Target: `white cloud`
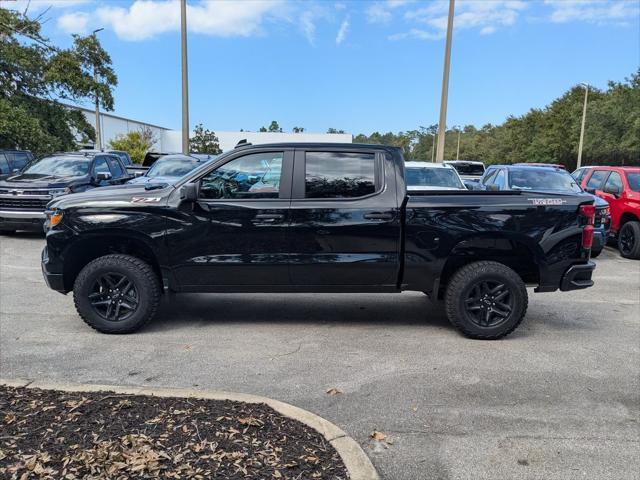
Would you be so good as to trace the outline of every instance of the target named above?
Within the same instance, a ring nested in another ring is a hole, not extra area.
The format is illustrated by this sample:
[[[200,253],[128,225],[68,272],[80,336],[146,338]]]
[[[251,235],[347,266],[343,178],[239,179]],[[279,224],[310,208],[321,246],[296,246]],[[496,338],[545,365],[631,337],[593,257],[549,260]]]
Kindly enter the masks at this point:
[[[62,15],[58,18],[56,23],[58,28],[59,29],[66,33],[73,34],[86,34],[88,30],[88,25],[90,17],[86,12],[71,12]]]
[[[346,37],[350,23],[350,19],[349,15],[347,15],[340,25],[336,38],[336,44],[339,45],[343,42]]]
[[[582,0],[545,0],[545,4],[551,7],[552,10],[550,16],[551,21],[557,23],[564,23],[578,21],[599,24],[613,23],[620,24],[625,24],[632,19],[637,19],[640,14],[640,4],[635,0],[628,1]]]
[[[90,0],[9,0],[0,0],[0,7],[1,7],[21,12],[27,11],[27,14],[35,14],[47,9],[65,9],[75,7],[79,5],[89,3]]]
[[[387,23],[391,21],[393,17],[392,10],[412,2],[414,0],[385,0],[387,1],[373,3],[365,12],[368,23]]]
[[[316,27],[314,21],[314,13],[310,10],[309,10],[302,13],[300,17],[300,28],[310,44],[313,46],[315,45],[315,37]]]
[[[514,25],[521,11],[527,8],[527,3],[520,0],[496,0],[492,1],[460,0],[456,3],[454,21],[454,31],[469,29],[476,29],[483,35],[493,34],[500,27]],[[433,40],[442,38],[446,34],[448,11],[448,1],[438,0],[424,7],[405,12],[404,17],[406,21],[421,24],[427,27],[413,28],[406,32],[393,35],[388,38],[395,40],[407,38],[413,38]]]
[[[245,37],[260,33],[263,21],[270,15],[277,16],[277,9],[283,4],[283,0],[245,0],[238,2],[226,0],[204,1],[187,4],[187,23],[189,31],[201,34],[222,37]],[[166,32],[180,31],[180,9],[178,0],[135,0],[128,8],[108,5],[97,9],[94,15],[105,25],[110,26],[121,39],[135,41],[147,39]]]

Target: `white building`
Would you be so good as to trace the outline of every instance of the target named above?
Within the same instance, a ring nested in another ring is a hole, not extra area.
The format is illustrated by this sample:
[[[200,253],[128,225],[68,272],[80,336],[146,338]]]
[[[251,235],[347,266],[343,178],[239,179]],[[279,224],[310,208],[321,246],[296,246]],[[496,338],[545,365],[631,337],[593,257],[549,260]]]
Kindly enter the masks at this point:
[[[146,127],[152,130],[156,141],[152,147],[152,151],[167,152],[181,152],[181,130],[172,130],[167,128],[141,121],[129,119],[101,111],[100,115],[101,127],[101,142],[104,147],[108,147],[109,141],[120,135]],[[215,131],[223,152],[234,148],[239,141],[244,139],[253,144],[288,142],[351,143],[352,143],[352,135],[348,133],[342,134],[310,133],[247,132]],[[79,107],[74,107],[82,111],[88,123],[95,126],[95,110]]]

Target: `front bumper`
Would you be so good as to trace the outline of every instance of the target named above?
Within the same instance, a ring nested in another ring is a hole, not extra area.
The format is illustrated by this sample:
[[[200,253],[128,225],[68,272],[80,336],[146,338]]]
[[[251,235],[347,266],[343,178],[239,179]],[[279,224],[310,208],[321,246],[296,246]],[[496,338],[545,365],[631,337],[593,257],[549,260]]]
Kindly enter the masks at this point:
[[[44,279],[48,287],[54,290],[64,294],[69,293],[65,288],[63,274],[49,272],[48,267],[49,260],[48,253],[48,248],[45,246],[42,252],[41,257],[41,267]]]
[[[43,231],[44,223],[46,216],[44,211],[28,211],[0,210],[0,229],[9,230],[18,230]]]
[[[568,268],[564,274],[561,281],[560,288],[561,291],[569,291],[587,288],[593,286],[594,282],[591,278],[596,266],[594,262],[589,261],[588,263],[584,264],[574,265]]]

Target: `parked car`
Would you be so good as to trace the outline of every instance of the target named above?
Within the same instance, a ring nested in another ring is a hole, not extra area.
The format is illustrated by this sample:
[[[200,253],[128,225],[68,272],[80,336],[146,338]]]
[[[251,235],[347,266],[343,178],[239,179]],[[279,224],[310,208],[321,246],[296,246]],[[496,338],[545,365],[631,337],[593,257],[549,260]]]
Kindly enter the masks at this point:
[[[0,182],[0,233],[8,233],[18,230],[38,230],[42,231],[46,206],[53,198],[69,193],[82,192],[86,190],[101,186],[121,184],[130,179],[121,160],[113,154],[85,152],[68,152],[49,155],[33,161],[19,173],[11,175]]]
[[[587,191],[595,194],[608,202],[611,209],[611,235],[616,239],[620,253],[624,258],[640,259],[640,167],[598,167],[584,168],[584,175],[577,171],[573,173],[581,179],[582,186]]]
[[[136,177],[128,182],[129,184],[173,183],[194,169],[216,157],[208,155],[193,155],[171,154],[160,158],[148,169],[144,175]]]
[[[457,171],[452,166],[441,163],[434,163],[423,161],[407,161],[405,164],[405,179],[408,191],[431,190],[465,190],[466,188]]]
[[[27,165],[27,163],[34,159],[31,152],[27,150],[16,150],[0,149],[0,178],[4,178],[10,174],[18,172]]]
[[[528,166],[547,167],[557,168],[559,169],[566,170],[565,166],[561,164],[556,164],[537,162],[519,162],[521,163],[516,163],[512,165],[521,166]]]
[[[162,290],[177,292],[399,292],[413,289],[444,300],[450,322],[471,338],[494,339],[511,333],[523,319],[528,305],[526,285],[536,286],[536,292],[565,291],[591,287],[595,264],[589,260],[595,210],[592,196],[579,192],[573,194],[469,191],[407,192],[404,160],[401,148],[377,145],[304,143],[239,146],[194,170],[174,184],[151,189],[141,185],[116,186],[56,199],[48,205],[47,243],[42,255],[42,271],[49,287],[63,293],[73,291],[76,308],[86,323],[104,333],[124,333],[138,330],[157,313]],[[266,169],[261,178],[252,175]],[[261,181],[267,186],[254,189]]]
[[[128,152],[124,151],[116,150],[110,150],[102,149],[104,150],[88,149],[83,149],[79,152],[86,153],[95,153],[93,154],[102,153],[107,153],[115,155],[120,158],[124,166],[128,167],[134,164],[133,163]]]
[[[485,168],[484,163],[479,161],[459,160],[446,160],[442,163],[453,166],[458,172],[463,180],[477,180],[484,174]]]
[[[519,190],[573,194],[583,192],[582,188],[578,185],[576,181],[566,170],[547,164],[530,164],[500,165],[493,165],[488,168],[484,177],[480,182],[481,188],[494,191],[503,190]],[[594,238],[590,257],[595,258],[600,255],[606,244],[611,224],[611,220],[609,204],[601,198],[593,195],[596,210],[594,224]]]

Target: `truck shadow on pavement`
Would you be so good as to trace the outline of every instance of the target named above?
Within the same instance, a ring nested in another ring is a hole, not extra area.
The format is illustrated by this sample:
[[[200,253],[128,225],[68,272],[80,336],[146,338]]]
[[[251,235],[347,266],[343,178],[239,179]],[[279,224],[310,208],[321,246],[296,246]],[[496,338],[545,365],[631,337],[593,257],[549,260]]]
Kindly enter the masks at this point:
[[[418,293],[396,294],[241,294],[181,294],[168,296],[162,300],[157,317],[144,330],[151,331],[169,330],[194,325],[203,327],[217,324],[250,323],[297,324],[304,325],[323,324],[377,326],[422,326],[455,330],[448,320],[441,303],[432,303],[425,295]]]

